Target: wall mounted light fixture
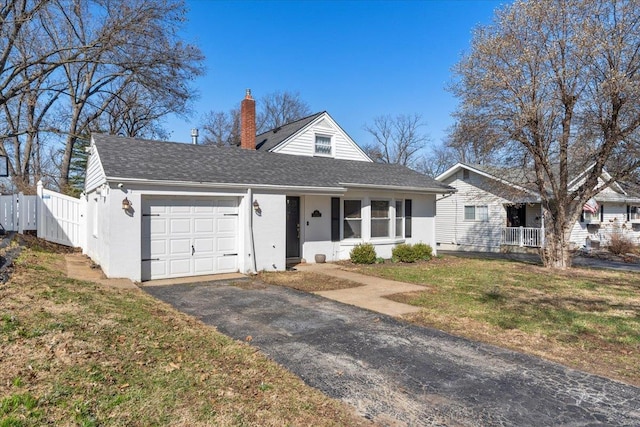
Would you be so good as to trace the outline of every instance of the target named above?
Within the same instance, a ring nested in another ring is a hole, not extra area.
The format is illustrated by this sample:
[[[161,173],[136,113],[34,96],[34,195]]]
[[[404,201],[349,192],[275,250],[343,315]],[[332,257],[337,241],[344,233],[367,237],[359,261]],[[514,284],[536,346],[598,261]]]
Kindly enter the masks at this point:
[[[256,214],[256,215],[261,216],[262,211],[261,210],[260,206],[257,200],[254,200],[252,204],[254,210]]]
[[[125,197],[122,202],[122,209],[126,211],[128,211],[131,207],[131,202]]]

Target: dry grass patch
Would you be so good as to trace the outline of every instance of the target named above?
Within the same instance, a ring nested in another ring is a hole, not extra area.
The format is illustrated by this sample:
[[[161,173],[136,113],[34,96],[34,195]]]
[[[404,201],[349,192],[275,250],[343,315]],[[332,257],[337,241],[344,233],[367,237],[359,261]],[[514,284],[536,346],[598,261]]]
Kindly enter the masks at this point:
[[[307,292],[314,292],[334,290],[345,289],[362,286],[363,284],[316,273],[303,271],[289,271],[285,272],[263,272],[258,275],[259,279],[269,284],[288,287]]]
[[[579,269],[564,271],[549,271],[543,267],[508,261],[444,257],[416,265],[403,265],[389,264],[365,266],[344,266],[353,271],[427,286],[426,291],[390,296],[393,300],[422,307],[423,311],[406,317],[411,321],[473,339],[530,353],[580,369],[634,384],[640,386],[640,273]]]
[[[354,415],[352,408],[328,398],[247,345],[232,340],[200,322],[141,292],[106,288],[96,284],[68,279],[64,273],[64,261],[61,255],[26,249],[18,260],[11,280],[0,287],[0,426],[76,425],[89,426],[105,425],[124,426],[174,425],[192,426],[363,425],[364,420]]]

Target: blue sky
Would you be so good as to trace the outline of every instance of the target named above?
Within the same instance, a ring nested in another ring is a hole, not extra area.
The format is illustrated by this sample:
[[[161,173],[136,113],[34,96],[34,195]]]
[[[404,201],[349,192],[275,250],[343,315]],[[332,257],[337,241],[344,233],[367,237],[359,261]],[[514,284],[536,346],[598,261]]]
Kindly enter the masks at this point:
[[[246,88],[251,88],[255,99],[278,90],[299,92],[301,98],[309,104],[313,112],[326,110],[358,144],[367,145],[373,139],[362,127],[381,114],[421,114],[428,125],[424,130],[437,145],[446,134],[446,128],[453,123],[450,115],[455,109],[456,101],[444,88],[451,78],[451,68],[469,47],[472,31],[477,24],[490,24],[494,9],[505,2],[485,0],[438,1],[224,1],[186,0],[190,11],[183,36],[187,40],[200,46],[206,57],[206,75],[193,83],[200,95],[193,105],[194,113],[191,119],[174,118],[166,122],[172,140],[188,142],[191,128],[199,125],[203,114],[211,110],[226,111],[240,104]]]

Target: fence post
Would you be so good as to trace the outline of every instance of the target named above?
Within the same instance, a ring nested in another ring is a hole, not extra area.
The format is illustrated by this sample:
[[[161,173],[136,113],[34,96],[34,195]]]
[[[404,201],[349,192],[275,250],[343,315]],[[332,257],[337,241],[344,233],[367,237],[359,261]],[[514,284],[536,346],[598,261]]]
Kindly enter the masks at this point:
[[[519,246],[522,247],[524,246],[524,228],[525,227],[521,226],[519,228]]]
[[[18,202],[18,208],[16,213],[17,215],[17,223],[18,225],[17,230],[19,234],[24,234],[24,225],[26,218],[26,208],[25,203],[24,196],[23,192],[19,192],[17,200]]]
[[[36,223],[37,237],[41,238],[45,235],[44,230],[45,225],[44,224],[44,214],[45,210],[43,204],[43,184],[40,179],[37,183],[37,189],[36,212]]]

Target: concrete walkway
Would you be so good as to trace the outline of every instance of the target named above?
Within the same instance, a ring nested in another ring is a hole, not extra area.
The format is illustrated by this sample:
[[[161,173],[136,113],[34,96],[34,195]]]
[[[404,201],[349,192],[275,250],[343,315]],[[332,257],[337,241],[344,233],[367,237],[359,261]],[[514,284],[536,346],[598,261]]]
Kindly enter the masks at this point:
[[[313,292],[318,295],[326,298],[391,316],[397,316],[420,311],[421,308],[393,301],[383,297],[395,294],[426,290],[423,286],[385,279],[342,270],[338,265],[324,263],[322,264],[300,264],[295,267],[300,271],[308,271],[363,284],[365,286],[336,290]]]
[[[79,253],[65,254],[65,256],[67,277],[78,280],[90,281],[102,285],[114,288],[134,290],[140,289],[129,279],[111,279],[105,278],[103,272],[99,267],[93,268],[91,260],[87,257]]]

